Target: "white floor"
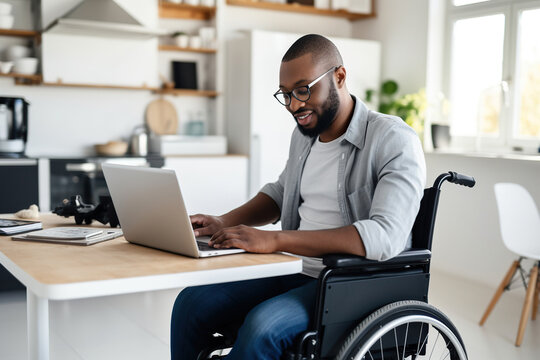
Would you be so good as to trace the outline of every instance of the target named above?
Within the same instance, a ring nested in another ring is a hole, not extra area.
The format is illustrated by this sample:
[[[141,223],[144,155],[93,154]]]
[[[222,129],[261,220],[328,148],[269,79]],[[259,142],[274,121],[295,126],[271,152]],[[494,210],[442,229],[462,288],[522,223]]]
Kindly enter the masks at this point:
[[[50,306],[51,326],[51,359],[56,360],[169,359],[169,324],[171,308],[178,290],[156,292],[80,300],[51,302]],[[538,359],[540,355],[540,319],[529,323],[522,346],[518,349],[514,345],[525,290],[517,289],[504,295],[483,328],[479,327],[477,323],[493,293],[494,289],[433,271],[430,292],[430,303],[438,307],[450,317],[459,330],[466,344],[470,359]],[[0,360],[23,360],[27,358],[26,343],[26,309],[24,292],[0,293]]]

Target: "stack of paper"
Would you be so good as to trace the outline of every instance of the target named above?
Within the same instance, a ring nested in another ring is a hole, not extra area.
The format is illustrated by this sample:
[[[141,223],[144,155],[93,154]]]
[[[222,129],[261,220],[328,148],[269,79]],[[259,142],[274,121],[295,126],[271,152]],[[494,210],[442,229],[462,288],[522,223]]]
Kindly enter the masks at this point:
[[[29,233],[12,237],[13,240],[39,241],[41,242],[58,243],[78,245],[90,245],[107,240],[122,236],[123,234],[121,229],[101,229],[77,227],[57,227]]]
[[[42,229],[42,224],[38,221],[31,221],[12,219],[0,219],[0,234],[5,235],[17,234],[19,233]]]

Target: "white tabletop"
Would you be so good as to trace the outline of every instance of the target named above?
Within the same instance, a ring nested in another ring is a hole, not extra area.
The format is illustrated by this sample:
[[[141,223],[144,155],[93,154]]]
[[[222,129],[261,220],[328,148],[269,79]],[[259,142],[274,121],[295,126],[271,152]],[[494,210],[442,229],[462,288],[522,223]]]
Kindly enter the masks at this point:
[[[0,237],[0,263],[38,297],[53,300],[62,300],[156,290],[267,277],[298,273],[302,268],[301,259],[289,255],[279,254],[251,254],[245,253],[200,259],[196,259],[128,243],[123,237],[89,246],[64,245],[34,242],[12,241],[10,237]],[[73,218],[67,219],[51,214],[41,214],[44,227],[75,225]],[[3,219],[10,216],[0,215]]]

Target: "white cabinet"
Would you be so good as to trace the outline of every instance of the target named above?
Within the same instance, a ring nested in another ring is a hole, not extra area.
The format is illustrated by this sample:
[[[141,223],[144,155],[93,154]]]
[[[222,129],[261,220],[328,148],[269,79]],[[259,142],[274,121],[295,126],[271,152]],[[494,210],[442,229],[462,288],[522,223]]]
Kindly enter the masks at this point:
[[[227,55],[228,59],[226,118],[229,152],[249,155],[249,194],[253,197],[265,183],[276,181],[287,160],[291,134],[296,124],[289,112],[271,96],[278,90],[279,80],[279,70],[282,57],[293,42],[300,38],[301,34],[282,33],[256,30],[245,33],[242,37],[229,41]],[[350,93],[362,99],[366,90],[378,88],[380,81],[380,42],[342,38],[330,38],[340,50],[347,73],[347,86]]]
[[[172,169],[176,171],[182,194],[189,214],[202,213],[214,215],[220,215],[244,203],[247,199],[247,156],[217,156],[215,157],[166,157],[164,168]]]

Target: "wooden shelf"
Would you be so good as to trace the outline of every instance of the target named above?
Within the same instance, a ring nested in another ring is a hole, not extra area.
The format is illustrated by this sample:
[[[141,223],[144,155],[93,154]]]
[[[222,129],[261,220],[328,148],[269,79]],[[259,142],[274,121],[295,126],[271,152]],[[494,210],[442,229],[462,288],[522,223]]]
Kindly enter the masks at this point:
[[[315,8],[314,6],[303,5],[295,3],[291,4],[272,3],[263,1],[243,0],[227,0],[227,5],[242,6],[268,10],[272,10],[292,12],[327,16],[340,17],[348,19],[352,21],[362,19],[375,17],[375,14],[373,10],[373,1],[372,4],[372,12],[369,14],[352,13],[345,10],[335,10]]]
[[[35,31],[27,30],[7,29],[0,29],[0,36],[5,36],[22,37],[26,37],[30,38],[35,37],[35,38],[40,36],[40,33]]]
[[[220,94],[216,91],[208,90],[202,90],[180,89],[161,89],[156,91],[157,94],[167,95],[180,96],[191,96],[208,97],[213,98],[218,96]]]
[[[203,48],[197,48],[181,47],[173,45],[159,45],[158,49],[161,51],[174,51],[191,52],[200,53],[213,54],[217,52],[217,50],[215,49]]]
[[[40,84],[42,80],[42,76],[38,74],[31,75],[15,73],[8,73],[6,74],[0,73],[0,77],[7,77],[14,78],[17,85],[33,85]]]
[[[98,84],[86,84],[68,83],[64,83],[60,81],[55,83],[51,82],[45,82],[41,85],[50,86],[66,87],[87,88],[93,88],[112,89],[135,90],[156,91],[159,89],[154,87],[142,86],[126,86],[120,85]]]
[[[215,16],[216,7],[196,6],[185,4],[177,4],[160,1],[159,6],[159,17],[164,18],[173,18],[201,20],[208,20]]]

